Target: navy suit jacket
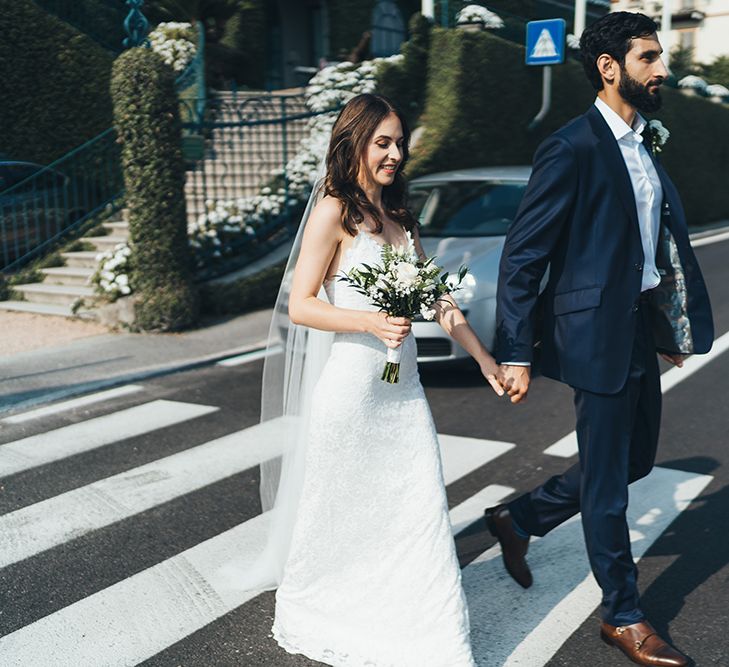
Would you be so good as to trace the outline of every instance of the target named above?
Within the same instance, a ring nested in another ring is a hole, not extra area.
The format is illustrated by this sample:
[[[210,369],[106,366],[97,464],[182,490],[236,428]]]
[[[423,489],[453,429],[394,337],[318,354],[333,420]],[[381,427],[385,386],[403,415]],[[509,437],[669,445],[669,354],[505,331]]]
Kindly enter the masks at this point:
[[[541,341],[541,372],[546,376],[592,392],[615,393],[623,388],[629,373],[644,261],[636,205],[629,174],[616,139],[598,109],[594,107],[547,138],[536,151],[531,178],[515,220],[508,231],[500,264],[497,298],[496,355],[498,362],[532,361],[534,343]],[[663,188],[661,230],[669,244],[678,279],[671,283],[683,301],[683,329],[688,339],[687,351],[706,353],[713,343],[713,323],[707,291],[689,240],[685,216],[677,190],[658,161],[652,157]],[[543,294],[539,296],[540,284],[548,266],[550,274]],[[541,314],[537,319],[537,300]]]

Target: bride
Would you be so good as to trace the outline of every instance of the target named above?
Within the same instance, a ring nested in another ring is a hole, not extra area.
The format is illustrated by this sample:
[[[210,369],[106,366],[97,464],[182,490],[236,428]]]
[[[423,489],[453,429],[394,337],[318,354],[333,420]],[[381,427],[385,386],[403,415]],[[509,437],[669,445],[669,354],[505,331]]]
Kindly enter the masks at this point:
[[[408,159],[409,130],[400,112],[384,97],[364,93],[352,99],[342,110],[332,130],[322,197],[306,215],[288,301],[288,313],[294,329],[326,342],[319,370],[314,374],[296,366],[296,351],[286,357],[288,384],[283,402],[296,403],[300,419],[291,436],[297,443],[295,456],[284,456],[275,508],[290,524],[290,534],[277,545],[280,564],[273,636],[284,649],[336,667],[466,667],[475,665],[470,648],[468,614],[450,524],[436,431],[417,371],[415,346],[408,319],[386,316],[349,285],[335,278],[358,264],[379,264],[383,244],[412,245],[424,257],[416,221],[405,205],[406,186],[401,172]],[[436,306],[438,322],[477,362],[496,393],[504,393],[494,378],[498,367],[449,296]],[[381,381],[387,348],[402,347],[399,384]],[[286,346],[313,355],[312,340]],[[290,376],[310,378],[291,391]],[[289,510],[280,505],[287,493]]]

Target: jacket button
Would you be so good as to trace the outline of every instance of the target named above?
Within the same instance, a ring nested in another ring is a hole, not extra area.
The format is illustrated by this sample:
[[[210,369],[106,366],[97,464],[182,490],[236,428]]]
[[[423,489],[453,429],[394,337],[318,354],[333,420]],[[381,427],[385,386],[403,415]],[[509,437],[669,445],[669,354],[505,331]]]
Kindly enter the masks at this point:
[[[636,270],[641,271],[643,270],[643,265],[638,263],[637,263],[634,265]]]
[[[639,309],[639,308],[638,304],[633,304],[632,308],[631,309],[633,313],[637,312]]]

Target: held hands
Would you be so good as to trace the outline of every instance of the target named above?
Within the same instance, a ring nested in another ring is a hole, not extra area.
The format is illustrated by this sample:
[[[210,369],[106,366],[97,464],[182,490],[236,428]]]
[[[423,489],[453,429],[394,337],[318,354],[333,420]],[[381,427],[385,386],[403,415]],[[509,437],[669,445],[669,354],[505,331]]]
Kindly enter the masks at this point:
[[[371,318],[369,322],[368,331],[384,342],[388,348],[395,348],[399,347],[410,332],[411,328],[411,321],[406,318],[390,316],[383,312],[371,313]]]
[[[498,396],[503,396],[505,392],[497,377],[499,372],[499,366],[494,359],[494,358],[489,355],[480,365],[481,371],[484,377]]]
[[[526,399],[529,387],[530,379],[530,366],[501,364],[498,368],[496,378],[498,382],[503,388],[510,398],[511,402],[515,404]]]

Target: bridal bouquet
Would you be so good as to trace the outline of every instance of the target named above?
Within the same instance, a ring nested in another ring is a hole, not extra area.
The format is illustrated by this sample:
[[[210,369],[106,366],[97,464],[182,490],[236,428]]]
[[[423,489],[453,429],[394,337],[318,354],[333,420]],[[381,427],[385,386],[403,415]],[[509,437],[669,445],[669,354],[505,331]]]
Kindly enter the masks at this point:
[[[411,319],[419,315],[428,320],[434,319],[436,313],[432,306],[442,297],[457,290],[467,272],[467,267],[461,266],[457,277],[451,276],[436,265],[434,257],[422,261],[418,256],[414,246],[411,234],[407,232],[408,242],[406,246],[396,248],[388,244],[384,245],[382,251],[382,264],[373,266],[362,264],[339,277],[341,281],[346,282],[368,298],[383,311],[391,316]],[[393,349],[388,347],[387,360],[381,380],[396,384],[399,380],[399,368],[401,353],[401,347]]]

